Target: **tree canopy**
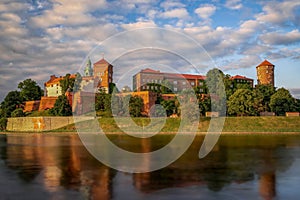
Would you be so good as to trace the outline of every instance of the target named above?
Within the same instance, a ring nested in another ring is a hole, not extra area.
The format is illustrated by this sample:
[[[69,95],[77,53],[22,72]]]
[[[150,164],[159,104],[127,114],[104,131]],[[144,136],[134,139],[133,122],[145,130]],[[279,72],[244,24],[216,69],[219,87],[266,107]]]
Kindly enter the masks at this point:
[[[50,111],[51,114],[55,116],[68,116],[72,115],[72,108],[69,103],[67,97],[64,95],[60,95],[56,101],[53,108]]]
[[[276,113],[276,115],[285,115],[285,112],[293,112],[298,110],[298,104],[297,100],[293,98],[289,91],[284,88],[280,88],[271,96],[270,103],[270,107],[272,111]]]
[[[18,91],[10,91],[4,99],[4,100],[1,104],[1,117],[11,117],[11,113],[16,109],[22,105],[23,101],[23,97],[22,97],[20,92]]]
[[[20,89],[20,94],[22,97],[24,101],[39,100],[41,99],[41,95],[42,97],[44,92],[41,88],[36,82],[31,79],[26,79],[18,84],[18,89]]]
[[[234,94],[229,98],[228,105],[228,114],[231,115],[237,115],[241,116],[248,115],[256,115],[257,113],[257,112],[254,105],[254,96],[252,91],[248,89],[239,89],[234,92]]]
[[[76,78],[71,78],[71,75],[70,74],[66,74],[64,78],[61,80],[60,81],[60,85],[62,89],[62,94],[65,94],[68,89],[72,92],[74,87],[75,79]]]

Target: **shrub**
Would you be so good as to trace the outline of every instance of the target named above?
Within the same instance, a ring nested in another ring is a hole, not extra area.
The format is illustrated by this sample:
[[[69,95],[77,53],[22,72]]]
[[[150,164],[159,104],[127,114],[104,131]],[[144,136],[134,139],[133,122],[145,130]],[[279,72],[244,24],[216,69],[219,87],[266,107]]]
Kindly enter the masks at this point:
[[[18,108],[16,109],[11,113],[11,117],[21,117],[25,116],[25,115],[22,108]]]
[[[7,118],[1,118],[0,121],[0,130],[3,130],[1,131],[6,130],[7,122]]]

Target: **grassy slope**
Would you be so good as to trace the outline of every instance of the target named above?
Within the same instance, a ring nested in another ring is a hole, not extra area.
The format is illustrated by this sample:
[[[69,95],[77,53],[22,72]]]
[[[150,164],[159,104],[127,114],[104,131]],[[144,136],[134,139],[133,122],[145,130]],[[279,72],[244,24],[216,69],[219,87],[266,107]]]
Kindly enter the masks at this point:
[[[227,117],[223,128],[223,132],[300,132],[300,117]],[[98,120],[101,127],[105,132],[122,132],[116,123],[115,123],[113,118],[100,118]],[[168,118],[161,132],[176,132],[180,123],[180,119]],[[206,132],[209,126],[210,118],[201,118],[199,126],[199,132]],[[140,126],[147,126],[151,119],[146,118],[135,118],[134,121]],[[76,129],[75,125],[73,124],[64,127],[54,131],[75,131]],[[85,128],[92,127],[91,122],[81,122],[80,125]],[[124,123],[124,127],[126,128],[126,123]]]

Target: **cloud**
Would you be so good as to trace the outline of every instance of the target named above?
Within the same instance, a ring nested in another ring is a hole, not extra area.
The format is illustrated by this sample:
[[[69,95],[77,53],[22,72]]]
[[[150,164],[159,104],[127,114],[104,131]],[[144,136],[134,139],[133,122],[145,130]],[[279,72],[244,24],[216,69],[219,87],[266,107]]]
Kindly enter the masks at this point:
[[[300,42],[300,34],[299,30],[292,30],[292,31],[287,33],[283,33],[273,32],[264,34],[260,36],[261,41],[268,45],[287,45],[296,44]]]
[[[271,23],[277,25],[298,25],[299,27],[299,12],[297,15],[297,10],[300,6],[300,1],[296,0],[286,0],[288,1],[278,2],[266,2],[266,4],[263,8],[263,12],[257,15],[257,20],[268,23]]]
[[[164,1],[159,5],[165,9],[163,10],[168,10],[176,8],[182,8],[186,7],[186,5],[180,2],[176,1],[172,1],[166,0],[168,1]]]
[[[160,14],[160,17],[165,18],[187,18],[189,15],[186,9],[184,8],[178,8],[170,10],[164,12]]]
[[[292,88],[290,89],[289,90],[291,94],[292,94],[294,98],[300,99],[300,88]]]
[[[226,7],[232,10],[238,10],[242,8],[243,6],[241,2],[241,0],[227,0],[225,4],[225,8]]]
[[[216,9],[217,8],[213,5],[209,4],[204,4],[206,5],[200,5],[200,7],[198,7],[195,11],[196,14],[203,19],[207,19],[215,13]]]

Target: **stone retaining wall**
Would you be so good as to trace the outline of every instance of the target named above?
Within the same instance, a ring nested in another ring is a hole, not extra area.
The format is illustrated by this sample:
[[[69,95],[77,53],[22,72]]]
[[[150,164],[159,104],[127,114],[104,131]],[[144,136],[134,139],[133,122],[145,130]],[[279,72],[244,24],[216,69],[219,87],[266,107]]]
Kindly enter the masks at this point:
[[[57,129],[65,126],[74,123],[74,119],[73,116],[69,116],[71,117],[26,117],[8,118],[7,125],[7,130],[10,131],[34,131],[38,132],[41,131],[45,131]],[[92,117],[78,117],[80,118],[76,118],[76,122],[90,120],[95,118]]]

